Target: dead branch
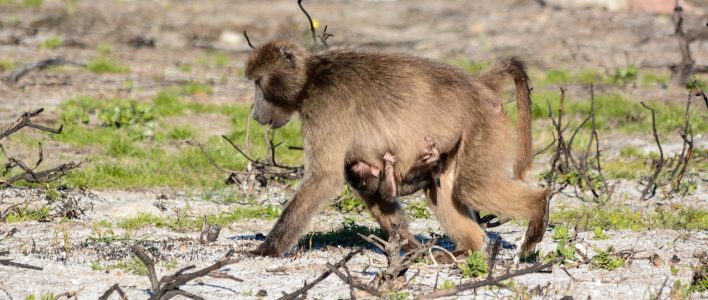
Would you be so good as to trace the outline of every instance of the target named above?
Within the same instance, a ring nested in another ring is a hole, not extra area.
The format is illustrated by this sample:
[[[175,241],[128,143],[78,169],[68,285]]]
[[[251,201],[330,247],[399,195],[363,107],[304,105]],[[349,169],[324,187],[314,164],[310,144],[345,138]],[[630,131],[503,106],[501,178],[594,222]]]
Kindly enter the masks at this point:
[[[561,258],[557,258],[549,262],[542,264],[537,264],[517,271],[512,273],[508,273],[494,278],[487,278],[487,279],[475,282],[470,282],[458,285],[452,288],[447,289],[437,290],[429,294],[420,295],[415,299],[434,299],[449,296],[453,296],[461,292],[486,286],[498,285],[501,282],[505,280],[523,275],[539,271],[546,269],[550,267],[561,260]]]
[[[113,285],[107,290],[97,299],[102,300],[107,300],[110,295],[114,292],[117,292],[119,295],[121,300],[126,300],[127,298],[126,294],[125,293],[120,287],[117,283]]]
[[[654,196],[658,187],[657,180],[661,172],[665,162],[664,157],[663,151],[659,137],[657,132],[655,116],[655,110],[647,105],[643,102],[639,102],[643,107],[650,110],[652,119],[652,125],[653,135],[658,148],[660,156],[658,160],[654,160],[652,164],[654,171],[652,175],[645,179],[646,181],[646,185],[639,200],[646,200]]]
[[[50,58],[23,65],[14,70],[5,80],[9,84],[14,84],[18,81],[25,75],[31,71],[36,70],[42,70],[52,66],[65,65],[72,65],[81,67],[85,67],[87,65],[85,64],[67,60],[59,57],[53,57],[55,58]]]
[[[230,250],[226,255],[213,264],[197,271],[189,273],[184,273],[196,267],[192,265],[182,268],[172,275],[168,275],[164,276],[158,281],[155,269],[155,263],[146,252],[142,246],[136,244],[132,248],[132,252],[141,260],[148,270],[148,274],[151,284],[151,300],[162,299],[168,299],[173,297],[179,295],[194,299],[202,299],[201,297],[179,289],[183,285],[192,280],[201,277],[207,276],[219,278],[225,278],[240,281],[241,280],[230,275],[217,271],[222,267],[237,262],[229,257],[233,256],[234,250]]]
[[[304,13],[308,20],[313,41],[313,48],[317,46],[316,30],[312,19],[308,12],[306,11],[302,5],[302,0],[298,0],[298,5],[302,12]]]
[[[317,35],[313,20],[309,14],[304,8],[302,4],[302,0],[298,0],[298,5],[301,10],[305,15],[307,17],[310,28],[311,35],[313,40],[313,44],[312,48],[317,50],[317,43],[318,37],[324,48],[328,48],[327,40],[335,35],[327,32],[328,25],[324,27],[322,35],[319,36]]]
[[[693,131],[690,122],[690,108],[692,97],[692,91],[689,91],[684,118],[684,126],[680,135],[682,139],[682,149],[677,158],[677,162],[669,177],[670,181],[674,179],[676,175],[677,175],[672,192],[678,192],[681,186],[681,182],[685,174],[686,169],[693,153],[694,147]],[[700,89],[697,84],[695,84],[699,91]]]
[[[22,263],[18,263],[14,262],[9,259],[0,259],[0,265],[3,265],[13,267],[21,268],[25,269],[42,271],[44,269],[41,267],[39,267]]]
[[[255,49],[255,48],[251,42],[247,34],[246,29],[245,31],[244,29],[243,34],[246,40],[248,45],[251,49]]]
[[[47,127],[37,124],[33,123],[31,119],[37,116],[43,112],[44,108],[40,108],[31,112],[25,112],[8,128],[0,132],[0,140],[10,135],[24,127],[29,127],[37,129],[43,131],[55,134],[59,134],[62,132],[63,126],[61,126],[57,129]]]
[[[387,268],[378,274],[374,280],[374,285],[385,290],[394,291],[398,290],[408,284],[405,279],[405,274],[415,259],[427,252],[435,243],[434,239],[429,242],[424,246],[408,252],[401,255],[402,249],[408,243],[408,239],[401,239],[398,230],[398,226],[393,226],[393,230],[389,235],[388,241],[385,241],[377,236],[373,235],[366,236],[358,234],[361,238],[372,244],[383,252],[387,260]]]
[[[329,263],[326,263],[326,267],[334,274],[338,276],[341,280],[348,284],[351,288],[356,289],[362,290],[368,293],[373,296],[378,297],[382,294],[379,291],[372,287],[362,283],[352,277],[351,274],[345,275],[342,273],[334,266]],[[354,300],[354,293],[350,291],[350,294]],[[342,267],[345,268],[345,266]],[[347,272],[348,274],[348,269]]]
[[[307,283],[301,288],[289,294],[286,294],[277,300],[288,300],[297,299],[299,295],[303,295],[309,290],[332,274],[332,271],[329,269],[324,272],[317,278],[308,284]],[[345,257],[332,266],[336,269],[343,267],[345,264],[355,256],[363,251],[363,248],[358,248],[348,253]]]
[[[683,8],[679,5],[679,1],[676,0],[673,17],[674,29],[674,33],[676,37],[678,47],[681,53],[681,62],[673,68],[672,67],[671,82],[676,86],[685,87],[691,74],[692,74],[695,62],[691,56],[690,47],[690,40],[685,33],[683,27],[684,23],[683,12]]]

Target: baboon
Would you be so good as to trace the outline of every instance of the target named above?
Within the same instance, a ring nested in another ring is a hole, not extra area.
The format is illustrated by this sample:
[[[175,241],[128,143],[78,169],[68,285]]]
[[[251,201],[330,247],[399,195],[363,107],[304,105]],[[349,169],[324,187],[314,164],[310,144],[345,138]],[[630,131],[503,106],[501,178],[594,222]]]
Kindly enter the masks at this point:
[[[354,163],[346,168],[346,178],[348,183],[361,194],[373,194],[378,193],[386,199],[395,200],[394,197],[407,195],[415,192],[428,185],[427,180],[435,180],[437,174],[439,174],[441,165],[440,154],[432,138],[426,136],[424,150],[422,156],[417,159],[406,178],[401,180],[396,179],[401,177],[396,175],[394,170],[396,161],[393,154],[386,152],[383,157],[383,168],[360,161]]]
[[[294,113],[299,114],[304,142],[305,175],[302,184],[286,206],[266,239],[253,253],[274,256],[282,255],[305,233],[311,220],[327,202],[339,193],[345,181],[345,168],[356,162],[376,163],[388,152],[396,155],[395,172],[405,178],[411,171],[420,154],[420,141],[432,137],[443,160],[439,184],[429,184],[424,188],[430,204],[444,229],[455,242],[458,251],[481,249],[485,233],[470,216],[469,209],[489,212],[501,217],[522,218],[531,220],[521,250],[523,255],[528,254],[542,237],[546,224],[546,189],[533,188],[521,179],[532,163],[530,104],[528,78],[522,62],[515,58],[505,60],[475,78],[457,68],[408,55],[348,50],[328,50],[312,54],[291,39],[277,39],[254,49],[247,61],[245,75],[255,83],[254,117],[260,123],[276,128],[285,125]],[[390,233],[397,225],[399,235],[416,245],[415,238],[407,231],[400,205],[376,194],[362,196],[372,214],[384,231]],[[514,144],[509,119],[498,112],[501,86],[507,75],[515,81],[519,124],[519,148]]]

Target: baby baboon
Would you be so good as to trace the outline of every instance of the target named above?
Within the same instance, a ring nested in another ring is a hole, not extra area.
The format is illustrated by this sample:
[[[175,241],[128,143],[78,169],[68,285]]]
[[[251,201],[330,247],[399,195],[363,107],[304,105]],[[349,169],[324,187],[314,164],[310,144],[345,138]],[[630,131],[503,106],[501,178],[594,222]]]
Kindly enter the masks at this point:
[[[531,187],[520,179],[532,163],[530,101],[526,74],[523,64],[517,59],[506,60],[475,78],[456,68],[407,55],[347,50],[331,50],[312,54],[291,40],[279,39],[253,49],[246,66],[246,76],[255,82],[254,119],[275,128],[285,125],[294,113],[300,114],[305,153],[305,175],[301,185],[262,244],[253,252],[262,255],[282,255],[305,233],[311,220],[329,200],[337,195],[345,181],[345,170],[356,162],[377,163],[387,152],[396,156],[394,171],[404,179],[412,173],[420,154],[420,141],[430,137],[435,141],[435,147],[443,158],[439,185],[427,183],[425,190],[431,206],[443,227],[456,243],[459,251],[480,249],[485,233],[470,216],[469,209],[484,211],[503,217],[531,219],[521,251],[527,255],[541,238],[545,228],[546,190]],[[407,230],[399,204],[375,193],[362,196],[374,217],[387,233],[398,225],[400,236],[417,245],[414,238]],[[516,84],[516,96],[519,108],[519,135],[520,147],[516,147],[509,120],[502,114],[495,111],[500,102],[499,89],[506,76],[511,76]]]
[[[421,157],[418,158],[411,168],[408,175],[402,180],[398,180],[394,170],[396,161],[394,155],[388,152],[385,153],[383,159],[383,173],[381,168],[362,161],[355,162],[346,169],[346,174],[347,182],[356,190],[361,194],[378,194],[388,200],[395,201],[395,197],[411,194],[419,190],[428,185],[428,180],[434,180],[436,173],[440,172],[441,163],[439,150],[435,147],[435,141],[430,137],[426,137],[424,151]]]

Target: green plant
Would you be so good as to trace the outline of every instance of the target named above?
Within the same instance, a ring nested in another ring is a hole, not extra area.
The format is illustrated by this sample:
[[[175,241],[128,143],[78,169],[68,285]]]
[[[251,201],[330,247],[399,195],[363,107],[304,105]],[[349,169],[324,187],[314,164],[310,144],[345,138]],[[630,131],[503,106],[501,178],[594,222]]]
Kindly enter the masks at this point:
[[[571,238],[569,227],[563,224],[562,225],[558,225],[554,227],[553,233],[552,237],[554,241],[570,241],[572,237]]]
[[[40,48],[47,49],[54,49],[59,48],[62,44],[62,40],[58,37],[52,37],[46,39],[41,42]]]
[[[44,221],[48,220],[50,209],[48,206],[37,208],[32,208],[28,205],[21,208],[11,212],[5,217],[5,222],[10,223],[24,222],[31,221]]]
[[[596,269],[603,269],[611,271],[615,270],[625,265],[624,259],[614,253],[614,249],[613,246],[609,246],[605,249],[607,250],[595,249],[597,253],[591,260],[591,266]]]
[[[105,57],[112,54],[114,50],[113,45],[108,43],[103,42],[105,43],[100,43],[97,49],[98,52],[104,57]]]
[[[557,244],[556,249],[547,255],[546,254],[545,260],[548,261],[558,258],[562,258],[561,262],[565,263],[566,262],[575,260],[576,249],[575,244],[569,242],[565,240],[559,240]]]
[[[552,84],[558,84],[565,85],[571,82],[571,77],[570,73],[566,70],[562,69],[551,69],[546,72],[545,81]]]
[[[473,252],[469,249],[468,256],[463,263],[458,263],[458,267],[462,272],[464,278],[477,277],[484,275],[488,272],[488,267],[486,258],[481,251],[477,251]]]
[[[427,203],[424,201],[411,201],[406,207],[407,210],[409,215],[414,218],[419,218],[426,219],[430,218],[430,212],[427,207]]]
[[[117,62],[110,58],[106,57],[99,57],[93,59],[86,65],[86,69],[94,73],[102,74],[109,73],[126,73],[130,71],[129,67],[128,67]]]
[[[609,238],[608,234],[603,231],[602,227],[596,226],[593,230],[594,235],[593,239],[598,240],[604,240]]]
[[[118,128],[130,125],[139,124],[146,124],[154,119],[153,108],[149,104],[132,101],[126,101],[124,102],[120,102],[113,106],[101,110],[98,116],[104,126],[116,127]]]
[[[441,284],[440,288],[443,289],[448,289],[453,288],[457,285],[452,281],[448,280],[446,280]]]
[[[348,213],[360,213],[365,209],[365,205],[363,201],[353,192],[351,190],[349,186],[345,186],[344,190],[342,192],[336,201],[335,206],[338,211]]]
[[[618,83],[624,85],[633,82],[637,79],[638,75],[638,69],[634,64],[630,64],[626,66],[618,69],[614,72],[610,78],[610,83]]]

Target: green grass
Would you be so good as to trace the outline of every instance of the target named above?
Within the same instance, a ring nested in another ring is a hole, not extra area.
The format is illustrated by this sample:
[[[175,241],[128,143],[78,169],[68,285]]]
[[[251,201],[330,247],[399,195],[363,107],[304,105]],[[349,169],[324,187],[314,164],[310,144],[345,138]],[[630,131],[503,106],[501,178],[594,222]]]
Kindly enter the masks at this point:
[[[0,6],[14,6],[35,7],[40,7],[44,4],[44,0],[0,0]]]
[[[479,277],[485,275],[488,271],[487,258],[479,251],[473,251],[469,250],[468,255],[464,262],[458,264],[458,268],[462,271],[463,278],[472,278]]]
[[[606,130],[616,129],[626,133],[651,133],[646,129],[651,127],[651,115],[649,111],[641,106],[639,102],[628,99],[617,93],[608,93],[604,94],[596,94],[595,100],[596,108],[596,126],[601,134]],[[662,134],[679,132],[684,127],[685,103],[667,103],[651,101],[645,101],[646,104],[656,109],[656,118],[657,128]],[[556,90],[540,89],[532,93],[532,119],[548,119],[548,108],[549,102],[555,119],[558,115],[560,92]],[[564,107],[564,125],[570,120],[576,126],[590,113],[591,109],[589,98],[580,100],[572,99],[566,96]],[[694,132],[708,131],[708,123],[702,113],[695,111],[689,116]],[[505,105],[505,112],[515,123],[517,108],[515,101]],[[585,128],[590,128],[590,122],[586,122]]]
[[[448,61],[446,63],[460,68],[471,74],[475,74],[479,73],[489,67],[492,63],[485,61],[473,61],[467,58],[459,57],[460,58],[455,58]]]
[[[679,207],[675,209],[671,209],[663,210],[659,209],[640,211],[633,211],[626,207],[621,206],[609,207],[586,206],[574,209],[564,209],[556,210],[551,213],[551,221],[559,223],[573,224],[582,219],[585,227],[579,229],[588,230],[598,227],[606,230],[629,229],[635,231],[654,228],[677,229],[708,230],[708,210],[689,207]]]
[[[170,218],[144,213],[139,213],[136,217],[126,218],[119,221],[117,226],[129,232],[134,232],[139,229],[148,226],[153,226],[163,228],[169,228],[173,230],[184,231],[197,231],[201,229],[202,225],[202,217],[191,217],[184,213],[180,213],[179,217]],[[206,216],[209,224],[216,225],[223,227],[235,222],[246,219],[250,219],[271,220],[277,218],[280,212],[279,208],[274,206],[252,208],[248,207],[238,207],[230,211]]]
[[[49,217],[50,209],[48,206],[37,208],[32,208],[28,206],[24,206],[16,211],[10,212],[6,217],[4,221],[8,223],[14,223],[32,221],[46,221]]]
[[[52,37],[50,38],[44,39],[40,45],[40,48],[47,49],[54,49],[58,48],[63,44],[62,40],[58,37]]]
[[[613,271],[623,266],[624,266],[625,262],[622,258],[614,254],[614,250],[612,246],[608,246],[607,250],[595,249],[597,253],[591,260],[591,266],[596,269],[604,269],[609,271]]]
[[[5,59],[0,59],[0,72],[8,71],[14,69],[14,65],[15,65],[11,60],[4,58]]]
[[[232,132],[226,135],[236,143],[242,144],[245,137],[246,121],[251,122],[252,157],[257,158],[266,156],[266,144],[263,138],[264,128],[251,121],[248,115],[249,107],[245,105],[231,105],[227,106],[204,104],[187,100],[192,93],[209,93],[210,86],[199,83],[192,83],[174,87],[159,92],[149,101],[140,101],[129,99],[99,99],[88,97],[76,97],[62,103],[59,108],[59,121],[65,125],[63,134],[50,136],[55,141],[85,149],[90,153],[89,163],[62,179],[62,183],[72,187],[111,188],[130,188],[158,186],[183,188],[196,186],[211,187],[223,185],[223,174],[215,171],[197,147],[173,142],[197,138],[207,140],[204,144],[211,157],[222,166],[233,169],[243,169],[248,161],[220,136],[199,135],[199,130],[189,125],[173,124],[169,118],[188,114],[197,119],[201,113],[215,113],[224,115],[231,119]],[[276,131],[274,142],[285,142],[277,151],[276,158],[283,164],[293,165],[302,164],[302,151],[287,150],[287,146],[302,146],[302,139],[299,132],[299,122],[295,120],[283,128]]]
[[[214,51],[213,52],[209,52],[202,56],[197,59],[197,63],[204,66],[211,68],[222,68],[228,66],[230,62],[229,56],[226,53]]]
[[[129,67],[122,64],[109,57],[99,57],[93,59],[87,64],[86,69],[91,72],[99,74],[114,74],[127,73],[130,71]]]

